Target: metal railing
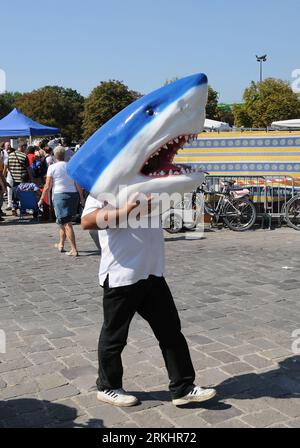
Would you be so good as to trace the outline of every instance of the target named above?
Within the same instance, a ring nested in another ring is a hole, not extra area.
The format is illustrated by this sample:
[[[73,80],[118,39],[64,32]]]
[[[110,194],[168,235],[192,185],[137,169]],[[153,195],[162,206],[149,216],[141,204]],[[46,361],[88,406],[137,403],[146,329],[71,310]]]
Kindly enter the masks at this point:
[[[272,220],[276,219],[280,226],[285,219],[285,210],[287,202],[300,191],[300,187],[296,187],[294,178],[282,175],[276,176],[241,176],[237,175],[227,176],[219,176],[209,175],[205,178],[209,192],[216,192],[221,191],[223,182],[226,181],[235,181],[235,186],[240,186],[249,190],[249,197],[255,205],[257,213],[257,217],[261,219],[261,226],[263,226],[266,220],[270,229]],[[211,203],[214,207],[219,199],[217,195],[210,194],[206,196],[206,201]]]

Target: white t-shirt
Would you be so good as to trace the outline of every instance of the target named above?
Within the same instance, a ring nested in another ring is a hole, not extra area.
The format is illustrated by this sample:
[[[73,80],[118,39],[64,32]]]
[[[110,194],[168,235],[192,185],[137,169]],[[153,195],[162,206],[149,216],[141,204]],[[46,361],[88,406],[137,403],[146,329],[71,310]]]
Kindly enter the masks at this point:
[[[102,286],[108,274],[109,276],[109,287],[114,287],[130,285],[135,283],[142,279],[147,279],[151,274],[160,277],[164,275],[164,245],[163,232],[162,228],[140,228],[134,229],[129,227],[127,228],[115,228],[98,231],[101,250],[101,259],[99,273],[99,281]],[[86,199],[86,202],[82,217],[94,211],[98,208],[102,208],[103,204],[90,196]]]
[[[49,166],[47,172],[47,177],[52,177],[53,181],[52,193],[56,193],[77,192],[74,181],[68,176],[66,169],[66,162],[62,161],[56,163]]]
[[[8,165],[8,161],[9,157],[8,152],[5,150],[3,150],[3,162],[6,167]]]
[[[46,156],[45,161],[46,159],[46,163],[48,167],[53,164],[56,163],[56,160],[54,156],[50,154],[51,155]]]

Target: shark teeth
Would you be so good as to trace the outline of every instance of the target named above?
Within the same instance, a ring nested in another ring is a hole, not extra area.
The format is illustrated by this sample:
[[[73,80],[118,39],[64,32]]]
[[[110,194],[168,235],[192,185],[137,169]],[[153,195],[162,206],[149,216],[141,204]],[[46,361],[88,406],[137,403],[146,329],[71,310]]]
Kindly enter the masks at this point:
[[[153,177],[157,177],[190,174],[197,173],[199,169],[197,166],[187,168],[183,166],[178,166],[176,169],[176,165],[173,164],[173,160],[179,150],[183,148],[185,144],[189,143],[193,140],[197,139],[198,134],[189,134],[185,135],[181,134],[171,139],[165,143],[161,147],[156,149],[154,153],[151,154],[144,164],[141,173]],[[170,165],[174,167],[165,171],[164,167]]]

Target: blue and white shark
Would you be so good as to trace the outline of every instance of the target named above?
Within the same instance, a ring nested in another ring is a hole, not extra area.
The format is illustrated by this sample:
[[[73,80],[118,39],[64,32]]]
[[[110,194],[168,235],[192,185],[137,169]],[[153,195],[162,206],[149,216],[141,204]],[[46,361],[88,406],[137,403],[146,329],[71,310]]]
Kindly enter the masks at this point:
[[[207,97],[207,79],[206,75],[199,73],[180,79],[146,95],[131,104],[116,115],[92,135],[68,163],[67,168],[68,174],[80,185],[90,192],[91,196],[101,200],[101,196],[109,193],[117,196],[120,204],[126,200],[127,196],[137,192],[148,195],[158,193],[178,193],[190,192],[203,182],[203,173],[187,167],[175,165],[172,161],[178,150],[203,130]]]

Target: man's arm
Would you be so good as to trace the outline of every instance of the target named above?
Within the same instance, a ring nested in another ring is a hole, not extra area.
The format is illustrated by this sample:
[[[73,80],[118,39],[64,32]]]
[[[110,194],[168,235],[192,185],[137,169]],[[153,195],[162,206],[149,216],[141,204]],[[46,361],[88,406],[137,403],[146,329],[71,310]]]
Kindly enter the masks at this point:
[[[131,211],[139,205],[139,201],[137,199],[140,193],[135,193],[127,202],[124,207],[116,209],[111,209],[107,207],[99,208],[81,217],[81,227],[85,230],[103,230],[109,228],[109,223],[114,223],[117,227],[120,222],[124,222],[128,217]],[[150,196],[147,200],[149,205],[152,198],[151,198]]]
[[[122,221],[127,218],[131,210],[132,210],[138,205],[135,201],[135,204],[128,202],[123,208],[115,209],[99,208],[92,212],[86,215],[81,218],[81,225],[82,229],[87,230],[103,230],[109,228],[109,223],[111,222],[116,223],[117,226]]]

